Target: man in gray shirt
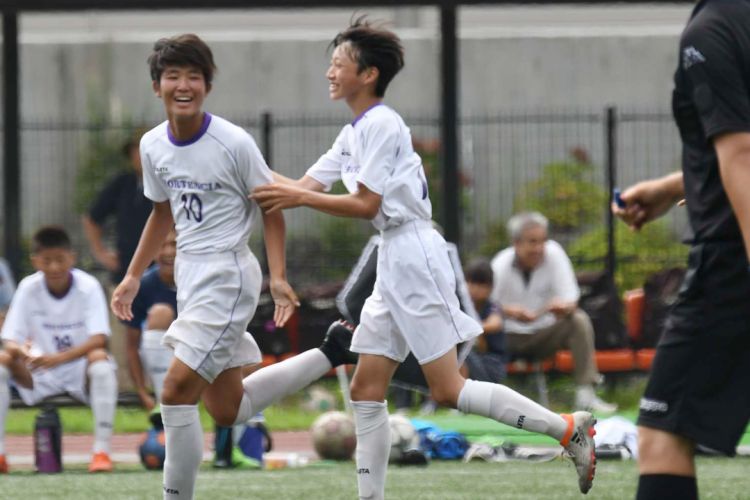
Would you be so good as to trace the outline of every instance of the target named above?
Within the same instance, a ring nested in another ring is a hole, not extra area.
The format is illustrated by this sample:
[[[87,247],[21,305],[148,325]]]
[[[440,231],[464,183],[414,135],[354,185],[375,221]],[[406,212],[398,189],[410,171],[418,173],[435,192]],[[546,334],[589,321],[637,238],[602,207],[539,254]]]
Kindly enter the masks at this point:
[[[578,307],[580,292],[571,262],[562,247],[556,242],[548,239],[548,220],[542,214],[535,212],[525,212],[514,215],[508,222],[508,229],[513,245],[499,252],[492,260],[494,279],[492,299],[501,306],[505,324],[507,350],[512,355],[529,356],[542,359],[551,356],[558,350],[571,349],[574,361],[574,378],[577,385],[575,407],[602,413],[612,413],[617,407],[598,398],[594,391],[594,385],[600,378],[594,359],[594,331],[588,315]]]

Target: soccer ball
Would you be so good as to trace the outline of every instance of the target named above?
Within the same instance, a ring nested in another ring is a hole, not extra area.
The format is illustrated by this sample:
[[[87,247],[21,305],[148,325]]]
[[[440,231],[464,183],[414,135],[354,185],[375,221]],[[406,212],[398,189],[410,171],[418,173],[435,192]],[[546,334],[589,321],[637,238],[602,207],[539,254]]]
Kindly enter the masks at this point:
[[[354,423],[352,419],[348,414],[337,411],[330,411],[319,416],[312,425],[311,430],[314,448],[319,456],[324,459],[341,460],[350,460],[356,446],[356,436]]]
[[[329,391],[321,387],[313,386],[306,393],[302,406],[306,411],[313,412],[323,412],[333,410],[336,405],[336,400],[334,395]]]
[[[146,469],[153,470],[159,470],[163,469],[165,458],[165,435],[163,430],[150,429],[142,439],[138,448],[141,462]]]
[[[389,457],[389,462],[396,462],[401,459],[405,451],[410,450],[419,449],[419,435],[409,419],[403,415],[395,414],[389,416],[389,423],[391,435],[391,445]]]

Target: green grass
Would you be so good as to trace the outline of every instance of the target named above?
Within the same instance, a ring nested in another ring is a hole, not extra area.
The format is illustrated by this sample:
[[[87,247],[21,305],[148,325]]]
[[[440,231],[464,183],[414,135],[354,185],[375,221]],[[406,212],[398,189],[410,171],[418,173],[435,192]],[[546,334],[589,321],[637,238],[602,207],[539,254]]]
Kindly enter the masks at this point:
[[[538,464],[513,462],[500,464],[445,462],[434,462],[426,468],[389,468],[386,492],[387,499],[431,500],[532,499],[581,499],[572,463],[558,461]],[[244,498],[278,500],[283,499],[340,500],[356,498],[356,482],[353,462],[331,465],[269,471],[219,471],[204,467],[198,478],[196,498],[218,500]],[[38,475],[28,472],[14,472],[0,479],[0,495],[5,500],[46,499],[152,499],[161,497],[161,474],[132,467],[105,475],[89,475],[81,469],[69,470],[59,475]],[[747,474],[750,459],[699,458],[698,463],[699,487],[702,499],[745,499],[750,488],[750,479]],[[594,489],[584,498],[617,500],[634,498],[637,479],[635,462],[607,462],[599,463]]]

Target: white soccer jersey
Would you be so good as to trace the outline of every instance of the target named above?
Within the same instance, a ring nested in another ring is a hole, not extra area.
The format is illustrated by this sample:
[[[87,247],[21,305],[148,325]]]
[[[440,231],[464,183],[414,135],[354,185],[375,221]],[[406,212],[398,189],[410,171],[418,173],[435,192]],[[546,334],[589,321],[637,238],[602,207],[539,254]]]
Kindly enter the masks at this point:
[[[92,276],[78,269],[72,269],[72,286],[65,296],[57,298],[51,294],[47,288],[42,271],[22,279],[14,296],[2,330],[2,338],[22,344],[30,340],[34,351],[47,354],[57,353],[86,342],[90,336],[98,334],[110,335],[108,308],[103,290],[99,282]]]
[[[247,196],[256,187],[272,182],[272,175],[253,139],[245,130],[219,117],[204,113],[203,125],[196,136],[186,141],[178,141],[172,134],[166,121],[144,135],[140,142],[145,195],[155,203],[169,200],[176,227],[178,249],[184,252],[202,254],[235,250],[246,245],[259,211],[258,205]]]
[[[392,108],[379,103],[363,113],[350,124],[346,125],[339,134],[330,150],[308,169],[307,174],[325,186],[328,191],[337,180],[342,180],[348,191],[352,193],[358,191],[358,182],[382,197],[380,210],[372,222],[376,229],[381,231],[398,226],[410,220],[430,220],[432,215],[425,173],[419,155],[414,151],[410,131],[400,116]]]

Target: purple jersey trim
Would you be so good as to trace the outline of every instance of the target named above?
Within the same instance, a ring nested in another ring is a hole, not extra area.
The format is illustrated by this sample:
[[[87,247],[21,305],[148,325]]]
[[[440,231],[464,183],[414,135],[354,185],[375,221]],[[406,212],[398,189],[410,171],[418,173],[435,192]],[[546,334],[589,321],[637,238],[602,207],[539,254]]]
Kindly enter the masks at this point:
[[[178,140],[172,133],[168,124],[167,127],[167,133],[169,141],[175,146],[182,147],[190,145],[198,141],[206,132],[211,122],[212,116],[208,112],[204,112],[203,120],[200,128],[196,135],[186,140]]]
[[[74,284],[74,276],[72,272],[69,272],[69,276],[70,280],[68,289],[61,295],[57,295],[52,292],[47,285],[46,278],[43,281],[45,288],[50,296],[57,300],[61,300],[67,296],[73,288]]]
[[[374,108],[383,104],[382,102],[377,102],[368,108],[355,118],[351,125],[354,126],[365,116],[365,114]]]

